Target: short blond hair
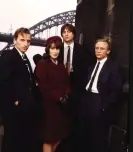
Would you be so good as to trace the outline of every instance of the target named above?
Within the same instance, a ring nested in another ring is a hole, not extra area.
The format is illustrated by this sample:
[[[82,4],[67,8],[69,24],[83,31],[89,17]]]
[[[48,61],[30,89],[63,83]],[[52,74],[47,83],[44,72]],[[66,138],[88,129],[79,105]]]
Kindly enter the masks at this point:
[[[108,48],[110,51],[111,47],[111,42],[110,44],[111,40],[112,39],[106,38],[100,38],[102,39],[97,39],[95,43],[96,46],[96,43],[100,42],[104,42],[108,44]]]

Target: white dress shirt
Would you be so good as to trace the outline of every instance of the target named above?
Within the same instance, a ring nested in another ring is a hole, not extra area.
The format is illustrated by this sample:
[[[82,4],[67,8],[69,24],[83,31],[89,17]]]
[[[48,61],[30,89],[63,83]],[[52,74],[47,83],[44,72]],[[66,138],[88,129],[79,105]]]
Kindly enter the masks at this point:
[[[95,93],[99,93],[97,87],[97,83],[100,72],[104,64],[107,59],[108,58],[105,58],[100,61],[97,60],[97,62],[93,71],[91,75],[91,77],[86,87],[86,90],[88,90],[90,83],[91,80],[94,74],[96,67],[99,61],[100,63],[100,64],[97,72],[92,86],[92,91],[91,92]]]
[[[70,67],[71,71],[70,69],[71,73],[73,70],[72,63],[73,57],[73,53],[74,43],[73,41],[70,45],[66,44],[64,41],[64,65],[66,65],[67,61],[68,47],[69,46],[70,46]]]

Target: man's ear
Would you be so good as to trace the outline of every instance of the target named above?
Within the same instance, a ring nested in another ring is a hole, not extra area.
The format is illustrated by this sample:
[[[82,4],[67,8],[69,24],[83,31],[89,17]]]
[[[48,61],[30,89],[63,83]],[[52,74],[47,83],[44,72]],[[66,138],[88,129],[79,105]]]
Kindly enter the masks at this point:
[[[110,50],[108,50],[107,53],[107,55],[110,54]]]
[[[14,46],[16,44],[16,40],[14,38],[13,40]]]

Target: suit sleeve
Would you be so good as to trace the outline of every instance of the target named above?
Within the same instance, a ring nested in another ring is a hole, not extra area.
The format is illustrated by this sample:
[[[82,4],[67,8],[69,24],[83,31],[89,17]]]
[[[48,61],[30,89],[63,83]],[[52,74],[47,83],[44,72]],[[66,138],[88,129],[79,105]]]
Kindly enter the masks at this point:
[[[66,89],[66,93],[65,94],[69,95],[71,92],[70,87],[70,83],[67,83]]]
[[[2,107],[4,103],[8,101],[8,99],[13,100],[12,97],[14,96],[10,94],[10,89],[11,89],[9,85],[11,70],[12,72],[12,65],[10,60],[10,56],[9,54],[5,52],[5,54],[4,52],[0,58],[0,91],[1,95],[0,96],[0,102]]]
[[[66,82],[66,89],[65,94],[69,95],[71,92],[70,83],[68,74],[66,70],[67,69],[64,69],[66,74],[66,80],[65,78]]]
[[[109,81],[110,79],[110,85],[111,87],[110,88],[111,92],[109,96],[108,101],[110,103],[117,102],[117,99],[118,101],[121,94],[123,85],[123,81],[122,74],[120,70],[120,67],[116,65],[114,69],[112,71],[110,75]]]

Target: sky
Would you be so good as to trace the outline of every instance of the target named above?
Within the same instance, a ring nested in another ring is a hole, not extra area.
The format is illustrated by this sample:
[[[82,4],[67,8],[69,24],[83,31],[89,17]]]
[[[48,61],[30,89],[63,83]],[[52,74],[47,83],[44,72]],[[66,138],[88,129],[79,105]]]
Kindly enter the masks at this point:
[[[60,13],[71,10],[76,10],[77,0],[21,0],[23,1],[15,0],[3,0],[0,6],[0,32],[4,32],[7,33],[11,32],[14,33],[14,31],[18,28],[23,26],[29,28],[35,24],[49,17],[57,14]],[[30,46],[29,51],[28,49],[27,54],[31,62],[33,68],[34,70],[34,64],[32,60],[33,55],[38,53],[42,54],[44,52],[44,48],[42,47],[38,47]],[[7,44],[0,42],[0,50]]]

